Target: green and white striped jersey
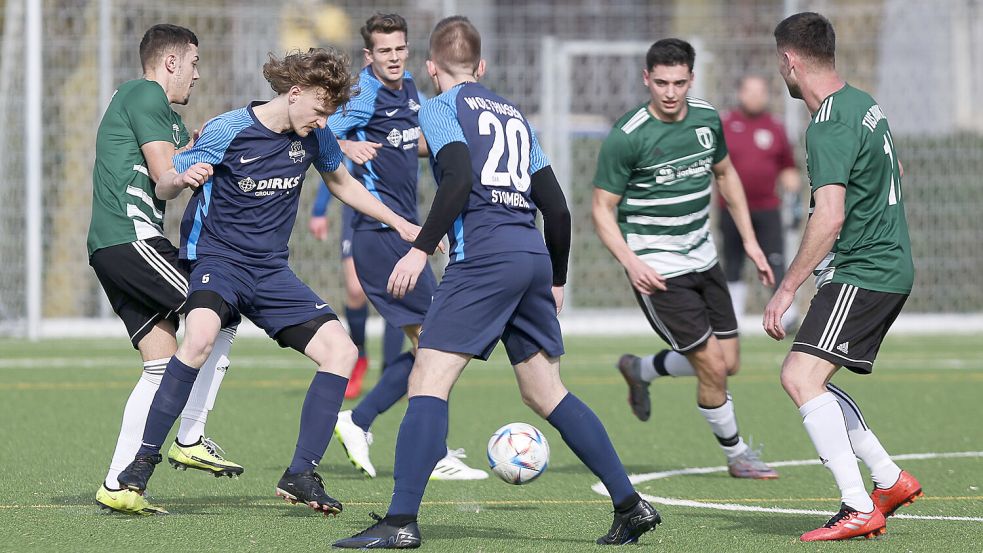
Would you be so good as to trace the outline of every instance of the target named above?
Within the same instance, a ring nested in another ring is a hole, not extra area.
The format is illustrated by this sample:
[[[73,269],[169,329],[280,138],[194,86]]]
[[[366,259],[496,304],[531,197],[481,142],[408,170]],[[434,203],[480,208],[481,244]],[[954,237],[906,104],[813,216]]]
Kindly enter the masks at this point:
[[[709,216],[713,177],[712,166],[725,158],[728,152],[719,115],[713,106],[704,100],[687,97],[687,115],[681,121],[663,122],[652,116],[646,103],[630,111],[619,119],[601,147],[593,186],[623,197],[618,207],[618,223],[627,244],[641,259],[664,276],[669,277],[707,270],[717,262],[717,253],[710,233]]]
[[[92,214],[87,241],[89,256],[98,249],[163,235],[164,201],[157,198],[141,146],[149,142],[164,141],[173,143],[177,150],[189,142],[190,136],[180,116],[172,110],[163,88],[156,82],[138,78],[122,84],[115,93],[103,117],[96,136],[96,156],[93,171],[93,195]]]

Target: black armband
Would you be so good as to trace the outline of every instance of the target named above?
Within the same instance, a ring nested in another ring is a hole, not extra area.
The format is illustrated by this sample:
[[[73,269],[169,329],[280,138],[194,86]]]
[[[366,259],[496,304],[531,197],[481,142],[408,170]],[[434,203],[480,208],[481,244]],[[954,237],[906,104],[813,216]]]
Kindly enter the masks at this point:
[[[571,241],[571,215],[563,192],[550,166],[546,166],[535,173],[531,177],[531,196],[538,209],[542,212],[544,223],[544,237],[551,260],[553,269],[553,286],[563,286],[566,282]]]
[[[456,219],[466,207],[472,186],[472,171],[470,153],[467,146],[461,142],[452,142],[442,148],[436,157],[436,178],[439,184],[435,197],[425,222],[413,245],[429,255],[433,253]]]

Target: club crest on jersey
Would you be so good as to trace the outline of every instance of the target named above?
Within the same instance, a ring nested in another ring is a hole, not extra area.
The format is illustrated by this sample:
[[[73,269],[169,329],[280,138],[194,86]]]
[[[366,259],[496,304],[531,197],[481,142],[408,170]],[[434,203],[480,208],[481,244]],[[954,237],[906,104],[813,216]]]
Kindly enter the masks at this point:
[[[772,132],[767,129],[756,129],[753,135],[754,144],[761,150],[767,150],[774,144],[774,137]]]
[[[172,124],[172,134],[173,142],[177,148],[180,144],[180,127],[176,124]]]
[[[418,112],[419,111],[421,107],[419,103],[413,99],[409,99],[409,100],[407,105],[410,110],[414,112]]]
[[[306,152],[303,148],[301,141],[295,141],[291,143],[288,153],[289,158],[295,163],[301,163],[305,157]]]
[[[397,129],[393,128],[387,135],[387,140],[392,146],[397,148],[401,145],[403,138],[403,133]]]
[[[247,177],[238,181],[238,186],[243,192],[248,193],[252,191],[257,187],[257,183],[250,177]]]
[[[712,131],[709,127],[700,127],[695,130],[698,140],[701,146],[708,150],[713,148],[714,144],[714,139]]]

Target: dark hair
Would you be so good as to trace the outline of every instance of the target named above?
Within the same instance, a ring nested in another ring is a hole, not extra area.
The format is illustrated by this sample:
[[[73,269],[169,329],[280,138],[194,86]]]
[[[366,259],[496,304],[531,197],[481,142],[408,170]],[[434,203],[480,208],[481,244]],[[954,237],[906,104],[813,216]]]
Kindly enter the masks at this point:
[[[140,43],[139,52],[142,67],[145,71],[157,63],[161,57],[173,50],[178,50],[182,55],[189,45],[198,46],[198,40],[195,34],[190,30],[180,26],[169,24],[156,24],[146,31]]]
[[[776,26],[774,34],[778,48],[791,50],[820,64],[830,66],[835,66],[835,32],[829,20],[820,14],[812,12],[803,12],[788,17]]]
[[[669,66],[686,65],[692,73],[694,67],[695,57],[695,50],[689,43],[683,40],[675,38],[669,38],[657,41],[650,47],[646,55],[646,68],[650,70],[658,65]]]
[[[356,80],[349,71],[350,61],[347,55],[333,48],[312,48],[303,53],[295,51],[279,59],[271,53],[268,61],[263,67],[263,75],[277,94],[287,93],[293,85],[305,88],[319,88],[325,92],[324,105],[339,107],[347,103],[352,95],[357,93],[354,86]]]
[[[431,33],[429,47],[429,57],[431,61],[446,71],[452,72],[459,71],[474,72],[478,67],[481,57],[481,40],[480,33],[467,17],[461,16],[452,16],[439,21]]]
[[[388,14],[376,13],[367,20],[360,30],[366,49],[372,50],[373,44],[371,34],[376,33],[389,34],[399,32],[408,33],[408,26],[406,20],[401,16],[397,14]]]

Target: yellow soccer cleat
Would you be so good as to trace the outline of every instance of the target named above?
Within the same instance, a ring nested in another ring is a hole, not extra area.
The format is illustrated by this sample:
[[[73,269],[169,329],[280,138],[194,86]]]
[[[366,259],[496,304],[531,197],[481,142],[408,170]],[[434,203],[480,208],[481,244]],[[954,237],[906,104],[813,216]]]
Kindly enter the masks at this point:
[[[143,495],[129,489],[113,490],[108,489],[104,483],[97,492],[96,497],[96,502],[101,508],[105,510],[127,514],[148,516],[153,515],[165,515],[169,513],[162,508],[152,505]]]
[[[197,443],[187,446],[183,446],[174,441],[170,447],[168,453],[168,461],[176,469],[186,470],[190,468],[204,471],[212,474],[217,477],[226,476],[233,478],[243,473],[243,467],[225,459],[220,455],[225,452],[213,440],[203,437]]]

